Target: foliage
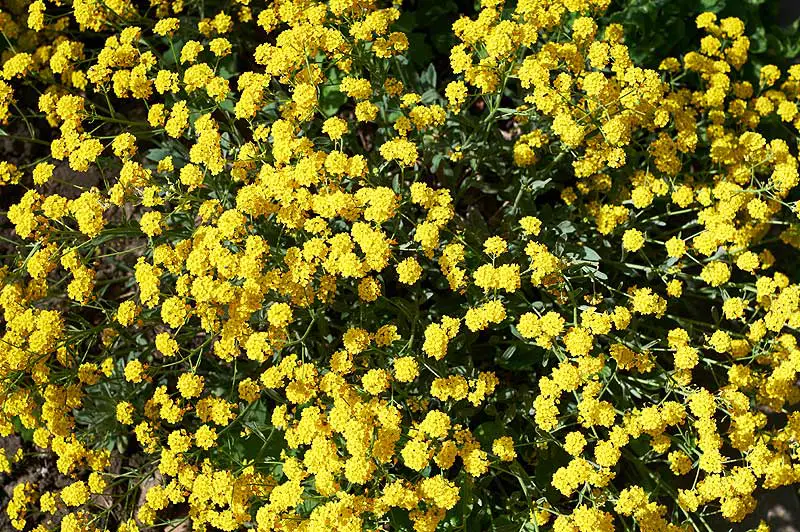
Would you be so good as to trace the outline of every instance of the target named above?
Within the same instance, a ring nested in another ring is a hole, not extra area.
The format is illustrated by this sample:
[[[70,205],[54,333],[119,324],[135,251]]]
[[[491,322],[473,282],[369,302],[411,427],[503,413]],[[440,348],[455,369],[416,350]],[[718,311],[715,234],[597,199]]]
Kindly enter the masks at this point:
[[[0,435],[18,434],[28,443],[17,455],[0,450],[0,473],[16,479],[5,513],[18,530],[156,530],[189,525],[195,530],[540,530],[573,531],[722,529],[754,512],[757,492],[798,482],[800,317],[797,137],[800,66],[793,66],[796,27],[775,32],[770,3],[664,1],[522,0],[514,4],[417,1],[403,9],[368,1],[168,2],[14,0],[1,10],[0,116],[5,140],[14,148],[0,164],[4,226],[1,284]],[[31,456],[53,455],[64,482],[51,490],[14,476]]]
[[[623,0],[612,3],[607,13],[608,19],[625,27],[627,40],[632,56],[637,63],[652,68],[656,67],[665,55],[678,56],[692,50],[703,34],[696,26],[686,23],[706,11],[713,12],[721,18],[736,17],[745,22],[746,34],[751,41],[750,52],[750,65],[775,64],[782,68],[790,66],[800,50],[797,43],[798,21],[784,13],[787,9],[778,2],[759,0],[733,1],[721,0],[706,0],[702,1],[686,0],[669,1],[659,0]]]

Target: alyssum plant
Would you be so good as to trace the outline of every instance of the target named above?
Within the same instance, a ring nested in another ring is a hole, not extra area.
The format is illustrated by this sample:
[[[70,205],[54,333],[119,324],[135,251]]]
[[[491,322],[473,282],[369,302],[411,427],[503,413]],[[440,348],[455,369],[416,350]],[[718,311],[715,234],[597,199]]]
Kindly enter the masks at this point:
[[[454,22],[450,73],[416,67],[397,7],[359,0],[250,2],[87,0],[13,0],[0,10],[3,41],[0,106],[6,141],[25,148],[0,165],[7,217],[0,296],[3,329],[0,353],[0,435],[21,434],[25,450],[0,454],[0,469],[10,478],[44,450],[55,457],[60,480],[46,488],[20,477],[4,510],[16,530],[199,530],[554,530],[559,532],[711,530],[742,520],[756,507],[755,492],[798,483],[800,320],[797,130],[800,69],[764,65],[748,80],[748,39],[743,21],[704,13],[695,21],[704,34],[697,51],[664,59],[657,71],[640,68],[630,59],[622,28],[604,19],[609,0],[486,0],[475,17]]]

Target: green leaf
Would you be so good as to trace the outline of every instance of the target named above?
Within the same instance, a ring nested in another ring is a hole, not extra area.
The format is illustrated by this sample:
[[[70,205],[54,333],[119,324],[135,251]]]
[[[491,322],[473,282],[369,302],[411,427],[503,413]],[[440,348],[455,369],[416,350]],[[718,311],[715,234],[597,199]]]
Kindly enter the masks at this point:
[[[701,0],[700,4],[701,4],[704,10],[713,12],[717,13],[723,10],[726,6],[726,0]]]
[[[431,63],[433,56],[433,49],[426,41],[426,34],[413,32],[407,35],[409,43],[408,55],[412,62],[419,66],[425,65]]]
[[[479,425],[474,432],[475,436],[482,445],[482,446],[487,448],[491,447],[492,442],[505,434],[504,426],[500,422],[494,421],[489,422],[485,422]]]
[[[326,85],[321,88],[320,93],[319,106],[325,116],[329,117],[334,115],[338,112],[342,105],[346,103],[347,99],[346,95],[341,92],[338,85]]]
[[[145,156],[148,159],[155,162],[161,161],[163,159],[167,156],[173,153],[173,151],[169,149],[161,148],[155,148],[148,150]]]
[[[220,77],[225,79],[229,79],[233,78],[240,69],[237,66],[236,54],[232,54],[225,57],[220,61],[219,69],[218,69]]]
[[[577,230],[571,221],[567,220],[563,220],[565,221],[560,222],[557,227],[561,235],[564,236],[573,233]]]
[[[755,54],[762,53],[767,50],[767,39],[765,31],[763,27],[758,27],[755,32],[750,35],[750,39],[751,43],[750,52]]]
[[[404,532],[413,530],[413,524],[408,515],[408,511],[398,508],[392,508],[389,514],[389,520],[391,524],[391,529],[400,532]]]
[[[442,160],[444,159],[444,155],[441,153],[437,153],[433,156],[432,160],[431,169],[431,173],[436,173]]]
[[[439,98],[439,96],[435,89],[427,89],[421,96],[421,103],[428,105],[436,102]]]
[[[595,250],[588,246],[584,246],[580,248],[580,257],[585,260],[589,261],[594,262],[600,261],[601,257]]]
[[[403,11],[398,20],[394,23],[392,28],[396,31],[400,31],[404,33],[409,33],[416,29],[417,25],[416,14],[412,11]]]
[[[435,67],[432,62],[420,75],[420,81],[421,85],[425,88],[430,88],[435,89],[437,85],[437,75]]]
[[[522,344],[509,346],[503,353],[496,358],[495,363],[505,369],[513,371],[526,370],[530,369],[540,363],[541,357],[535,346],[525,343]],[[519,337],[515,327],[514,334]]]

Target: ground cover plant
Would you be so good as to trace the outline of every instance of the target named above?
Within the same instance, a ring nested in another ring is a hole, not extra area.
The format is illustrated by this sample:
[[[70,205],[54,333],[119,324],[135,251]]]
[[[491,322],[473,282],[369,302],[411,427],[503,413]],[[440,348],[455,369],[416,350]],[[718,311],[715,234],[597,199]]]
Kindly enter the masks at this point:
[[[479,6],[426,2],[404,6],[368,1],[12,0],[2,3],[0,77],[2,248],[0,252],[0,436],[22,443],[0,449],[0,481],[9,486],[2,525],[18,530],[101,531],[190,530],[625,531],[727,530],[754,512],[759,492],[797,485],[800,475],[800,345],[798,145],[800,72],[791,32],[766,36],[757,1],[736,18],[675,1],[668,28],[680,20],[694,25],[679,39],[625,37],[631,21],[645,19],[664,3],[597,0],[485,0]],[[56,479],[14,475],[47,458]]]

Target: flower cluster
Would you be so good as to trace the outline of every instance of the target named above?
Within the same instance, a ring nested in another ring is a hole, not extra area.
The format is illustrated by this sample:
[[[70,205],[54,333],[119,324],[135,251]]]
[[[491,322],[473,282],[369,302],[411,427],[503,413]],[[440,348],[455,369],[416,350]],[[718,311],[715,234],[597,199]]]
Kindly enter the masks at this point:
[[[755,492],[800,482],[800,343],[800,280],[794,267],[800,243],[796,133],[800,125],[800,67],[764,66],[748,79],[749,40],[741,19],[699,15],[700,48],[645,69],[632,61],[622,27],[604,18],[609,0],[484,0],[476,17],[455,20],[446,84],[415,71],[399,8],[354,0],[198,3],[153,1],[149,9],[126,0],[21,1],[0,14],[0,28],[11,47],[1,55],[0,122],[32,147],[32,159],[0,161],[0,184],[13,200],[6,215],[16,243],[0,267],[3,348],[0,352],[0,435],[21,434],[27,450],[11,457],[0,447],[0,474],[14,474],[27,452],[52,454],[64,482],[48,490],[26,480],[15,483],[5,510],[14,529],[76,531],[172,529],[187,521],[194,530],[478,530],[511,523],[515,529],[673,531],[741,521],[756,508]],[[23,135],[36,126],[43,141]]]

